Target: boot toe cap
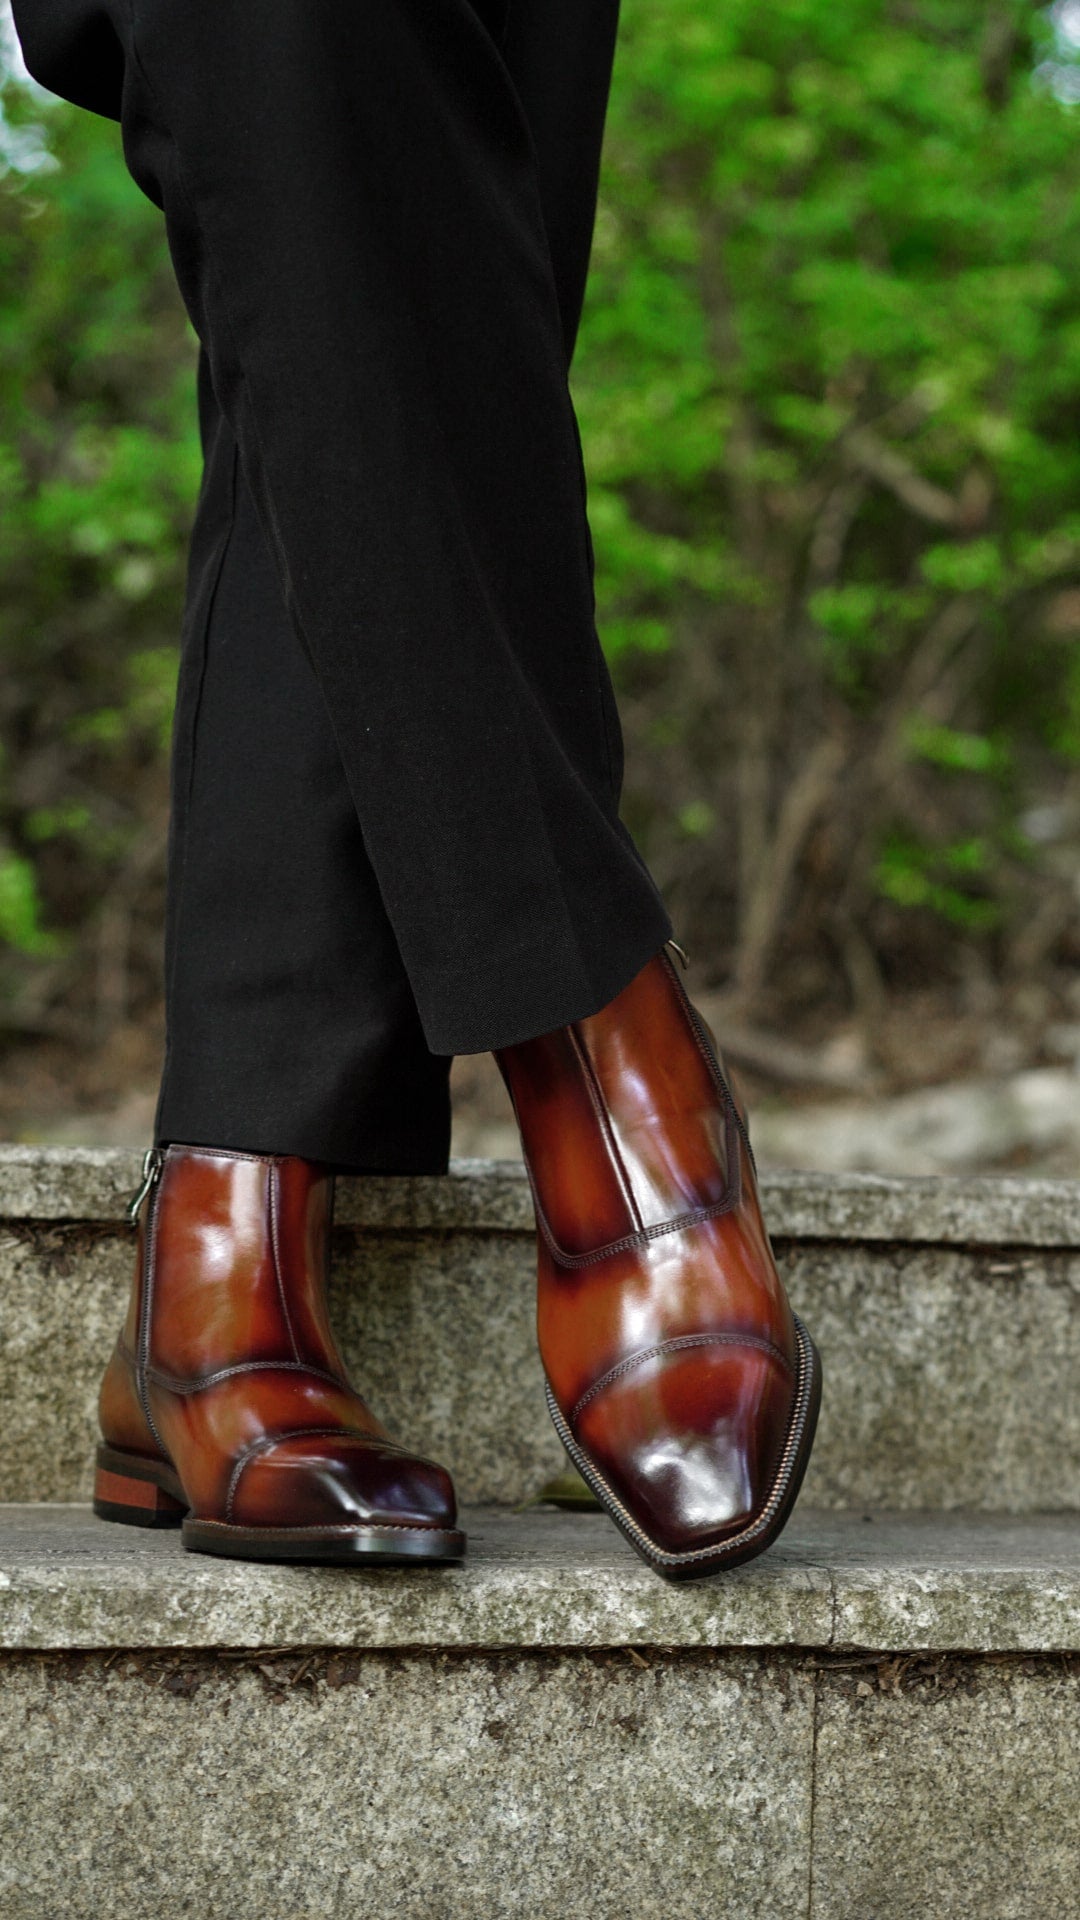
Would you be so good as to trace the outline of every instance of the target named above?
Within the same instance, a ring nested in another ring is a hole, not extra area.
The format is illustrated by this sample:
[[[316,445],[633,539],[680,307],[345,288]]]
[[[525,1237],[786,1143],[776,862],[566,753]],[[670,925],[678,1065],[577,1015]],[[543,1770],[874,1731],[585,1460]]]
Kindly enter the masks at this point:
[[[443,1467],[385,1443],[373,1443],[361,1437],[329,1434],[285,1436],[262,1450],[242,1467],[232,1488],[228,1520],[242,1527],[406,1527],[448,1529],[456,1524],[456,1505],[452,1479]]]
[[[629,1513],[655,1546],[668,1553],[691,1552],[727,1540],[753,1523],[766,1507],[775,1483],[794,1404],[794,1378],[781,1356],[752,1346],[722,1345],[657,1357],[624,1374],[589,1402],[577,1424],[577,1438]]]

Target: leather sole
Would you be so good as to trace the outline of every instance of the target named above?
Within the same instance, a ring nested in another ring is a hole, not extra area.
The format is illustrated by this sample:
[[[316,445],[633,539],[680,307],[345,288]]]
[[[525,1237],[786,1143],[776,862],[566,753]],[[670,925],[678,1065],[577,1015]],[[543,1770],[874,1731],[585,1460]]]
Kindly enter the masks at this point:
[[[700,1578],[729,1569],[762,1553],[773,1543],[785,1525],[800,1490],[815,1435],[821,1396],[821,1362],[812,1338],[798,1316],[794,1316],[798,1347],[798,1368],[793,1411],[779,1465],[768,1497],[757,1516],[740,1530],[712,1546],[678,1552],[668,1550],[652,1539],[610,1486],[601,1470],[573,1437],[549,1383],[545,1383],[547,1403],[555,1428],[574,1466],[628,1540],[655,1571],[672,1582]]]
[[[152,1528],[180,1527],[182,1544],[187,1550],[249,1560],[394,1566],[458,1562],[465,1556],[466,1538],[461,1530],[392,1524],[361,1526],[328,1526],[247,1528],[191,1516],[175,1471],[166,1464],[123,1453],[103,1443],[97,1450],[93,1511],[100,1518],[122,1524]]]

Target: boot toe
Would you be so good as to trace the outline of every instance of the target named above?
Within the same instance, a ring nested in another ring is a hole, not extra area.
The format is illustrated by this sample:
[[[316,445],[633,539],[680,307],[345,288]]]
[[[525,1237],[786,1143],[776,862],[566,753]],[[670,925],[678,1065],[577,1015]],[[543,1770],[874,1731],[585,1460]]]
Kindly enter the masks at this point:
[[[232,1489],[228,1519],[232,1525],[252,1528],[387,1527],[453,1529],[457,1517],[452,1479],[443,1467],[389,1445],[369,1443],[358,1437],[329,1434],[285,1436],[260,1452],[244,1465]]]
[[[720,1544],[753,1523],[766,1506],[776,1478],[794,1405],[794,1378],[780,1356],[757,1348],[719,1345],[653,1357],[627,1372],[591,1400],[576,1423],[577,1438],[631,1516],[659,1549],[674,1554]]]

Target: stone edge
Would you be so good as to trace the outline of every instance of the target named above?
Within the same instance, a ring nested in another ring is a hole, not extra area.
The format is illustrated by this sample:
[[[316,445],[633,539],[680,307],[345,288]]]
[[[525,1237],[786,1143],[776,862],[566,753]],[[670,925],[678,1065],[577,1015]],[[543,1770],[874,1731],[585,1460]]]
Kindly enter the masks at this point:
[[[1080,1246],[1080,1181],[1004,1178],[889,1178],[867,1174],[828,1175],[774,1171],[763,1174],[762,1185],[771,1233],[776,1240],[1036,1248]],[[337,1225],[403,1232],[440,1231],[531,1233],[533,1224],[529,1190],[523,1167],[515,1162],[464,1160],[452,1162],[448,1177],[340,1178],[335,1211]],[[117,1227],[139,1179],[140,1155],[125,1149],[0,1145],[0,1220],[76,1222],[92,1226]]]
[[[590,1536],[579,1555],[558,1550],[519,1560],[504,1555],[440,1573],[334,1571],[264,1566],[156,1551],[96,1557],[80,1538],[65,1554],[62,1529],[38,1553],[0,1560],[0,1651],[317,1646],[365,1649],[443,1648],[461,1650],[587,1649],[629,1645],[664,1648],[786,1648],[806,1651],[1059,1653],[1080,1651],[1080,1567],[1053,1554],[1027,1566],[935,1564],[933,1551],[898,1565],[852,1565],[847,1554],[802,1548],[789,1560],[782,1553],[713,1581],[674,1587]],[[469,1511],[466,1524],[489,1530],[497,1516]],[[87,1519],[86,1508],[64,1508],[75,1528]]]

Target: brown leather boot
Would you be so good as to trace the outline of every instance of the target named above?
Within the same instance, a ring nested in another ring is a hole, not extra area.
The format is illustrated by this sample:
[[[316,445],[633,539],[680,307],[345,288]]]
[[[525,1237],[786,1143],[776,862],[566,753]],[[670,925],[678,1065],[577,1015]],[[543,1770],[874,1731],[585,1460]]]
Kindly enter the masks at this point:
[[[464,1551],[464,1535],[455,1529],[455,1494],[447,1471],[393,1443],[347,1379],[329,1327],[324,1294],[334,1179],[324,1168],[300,1158],[173,1145],[147,1154],[144,1183],[130,1210],[138,1229],[138,1254],[127,1318],[103,1380],[99,1405],[101,1428],[94,1507],[102,1518],[143,1526],[180,1525],[185,1547],[248,1559],[389,1563],[457,1560]]]
[[[754,1556],[774,1541],[794,1503],[811,1448],[820,1397],[820,1363],[809,1335],[790,1310],[761,1216],[748,1135],[705,1024],[692,1008],[668,952],[660,952],[600,1014],[497,1054],[519,1121],[539,1228],[538,1332],[552,1418],[570,1457],[616,1523],[657,1571],[675,1579],[708,1574]]]

